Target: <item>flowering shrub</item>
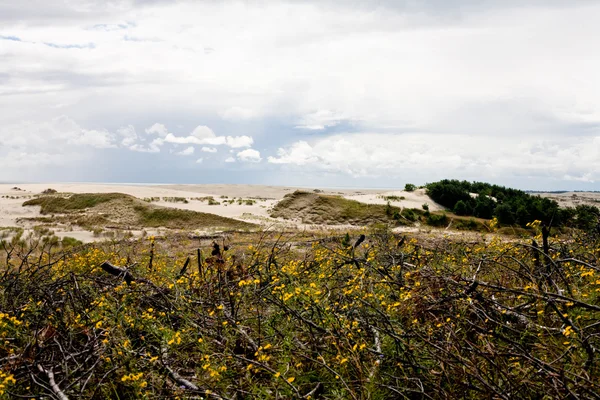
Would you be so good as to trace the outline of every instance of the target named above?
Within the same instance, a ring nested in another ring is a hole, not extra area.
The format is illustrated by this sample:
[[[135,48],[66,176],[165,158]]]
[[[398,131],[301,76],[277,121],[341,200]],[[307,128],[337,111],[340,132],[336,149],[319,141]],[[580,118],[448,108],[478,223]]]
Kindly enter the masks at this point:
[[[533,398],[543,393],[547,398],[594,398],[600,383],[596,350],[599,336],[600,240],[592,235],[553,239],[548,254],[536,246],[497,238],[468,243],[428,237],[399,237],[380,231],[355,244],[357,234],[345,238],[274,234],[233,236],[228,251],[214,247],[209,258],[210,242],[192,243],[180,237],[94,244],[68,252],[53,250],[48,244],[1,243],[0,341],[0,397],[25,397],[136,398],[353,398]],[[129,284],[101,267],[105,261],[127,268],[134,278]]]

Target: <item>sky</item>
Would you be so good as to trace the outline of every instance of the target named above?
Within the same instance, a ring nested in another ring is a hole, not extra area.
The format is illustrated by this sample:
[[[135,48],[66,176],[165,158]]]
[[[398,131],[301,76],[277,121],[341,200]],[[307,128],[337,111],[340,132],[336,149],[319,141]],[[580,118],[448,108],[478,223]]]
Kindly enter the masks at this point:
[[[600,53],[596,50],[600,29],[600,1],[518,0],[313,0],[233,1],[201,0],[0,0],[0,182],[244,183],[305,186],[393,188],[450,178],[483,181],[530,190],[600,190]]]

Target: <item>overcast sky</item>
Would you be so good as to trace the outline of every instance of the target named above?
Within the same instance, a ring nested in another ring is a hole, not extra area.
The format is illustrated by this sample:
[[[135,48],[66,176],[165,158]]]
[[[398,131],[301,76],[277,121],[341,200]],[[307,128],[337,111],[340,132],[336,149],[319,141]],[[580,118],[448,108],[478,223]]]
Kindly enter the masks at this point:
[[[289,1],[45,0],[0,0],[0,181],[69,181],[199,183],[246,183],[315,186],[393,187],[448,178],[486,181],[527,189],[600,189],[600,54],[598,50],[600,1],[506,0],[341,0]]]

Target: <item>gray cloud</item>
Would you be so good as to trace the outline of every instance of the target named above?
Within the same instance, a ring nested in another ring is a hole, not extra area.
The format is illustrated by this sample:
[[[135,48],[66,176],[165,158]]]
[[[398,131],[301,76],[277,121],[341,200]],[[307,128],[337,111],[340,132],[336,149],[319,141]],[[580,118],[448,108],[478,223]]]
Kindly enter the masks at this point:
[[[274,181],[279,171],[292,172],[298,181],[313,182],[301,174],[327,174],[332,182],[358,182],[365,176],[387,175],[390,180],[401,180],[404,173],[429,178],[436,170],[459,177],[490,177],[497,181],[538,182],[544,172],[556,183],[596,180],[594,160],[600,125],[598,62],[589,52],[599,34],[600,4],[580,1],[403,0],[395,1],[202,1],[130,0],[51,3],[33,0],[10,2],[0,0],[0,133],[5,159],[16,160],[20,154],[37,154],[47,165],[59,159],[64,162],[81,154],[151,160],[173,171],[187,170],[193,179],[195,168],[218,168],[238,172],[250,167],[262,179]],[[199,165],[174,155],[191,146],[211,159]],[[158,120],[170,128],[155,134],[143,133]],[[477,148],[487,144],[503,151],[498,155]],[[64,113],[74,124],[51,122]],[[35,143],[47,143],[46,136],[55,138],[48,149],[36,147]],[[204,128],[193,133],[197,126],[208,126],[218,134],[207,135]],[[19,132],[25,140],[17,141],[10,132]],[[237,162],[224,164],[226,156]]]
[[[97,46],[93,43],[83,44],[59,44],[48,42],[44,42],[44,46],[45,45],[49,47],[60,49],[93,49]]]
[[[22,41],[21,39],[15,36],[10,36],[0,35],[0,40],[6,40],[15,41],[19,42]]]

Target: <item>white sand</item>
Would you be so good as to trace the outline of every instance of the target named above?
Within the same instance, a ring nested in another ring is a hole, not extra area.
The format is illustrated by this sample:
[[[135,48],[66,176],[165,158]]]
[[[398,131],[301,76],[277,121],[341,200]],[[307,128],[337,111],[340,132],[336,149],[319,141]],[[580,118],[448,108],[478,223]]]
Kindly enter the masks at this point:
[[[533,193],[533,195],[539,195],[543,197],[547,197],[552,199],[558,202],[561,207],[575,207],[579,205],[593,205],[600,208],[600,192],[566,192],[564,193]]]
[[[257,223],[272,229],[291,228],[304,229],[349,228],[349,226],[325,227],[300,224],[285,220],[270,218],[269,213],[270,209],[287,194],[297,190],[312,191],[316,189],[257,185],[232,185],[220,184],[198,185],[143,185],[76,183],[58,183],[54,184],[0,184],[0,227],[19,226],[27,229],[36,224],[19,220],[23,218],[30,218],[40,216],[39,207],[23,207],[21,203],[51,187],[61,193],[107,193],[116,192],[128,194],[141,199],[155,197],[161,197],[160,201],[152,203],[162,206],[216,214],[222,216]],[[441,209],[421,189],[415,192],[348,189],[319,189],[319,193],[341,195],[347,198],[371,204],[384,204],[388,201],[381,197],[390,195],[403,196],[407,199],[398,202],[392,201],[393,205],[410,208],[421,208],[424,203],[429,203],[431,211]],[[97,239],[89,231],[77,230],[72,227],[55,228],[57,236],[69,236],[87,242]],[[187,199],[188,203],[163,201],[164,197],[182,197]],[[194,198],[211,197],[222,204],[209,206],[208,203]],[[239,198],[256,200],[254,204],[250,205],[236,203]],[[228,204],[225,200],[236,199],[233,204]],[[17,187],[22,190],[13,190]]]
[[[428,204],[430,211],[444,210],[444,207],[434,202],[430,197],[425,194],[425,189],[418,189],[412,192],[402,191],[392,191],[355,195],[349,195],[343,196],[346,198],[370,204],[387,204],[388,200],[384,197],[391,196],[404,197],[404,199],[398,201],[390,200],[390,205],[406,208],[415,208],[422,209],[423,204]]]

